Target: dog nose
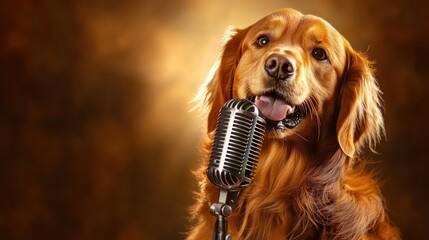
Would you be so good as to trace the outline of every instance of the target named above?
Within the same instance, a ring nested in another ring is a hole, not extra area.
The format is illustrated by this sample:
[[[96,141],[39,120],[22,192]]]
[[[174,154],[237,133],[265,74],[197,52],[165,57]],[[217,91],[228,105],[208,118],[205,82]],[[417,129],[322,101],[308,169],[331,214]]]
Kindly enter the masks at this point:
[[[285,80],[291,76],[295,73],[295,66],[294,62],[285,56],[280,54],[272,54],[266,59],[265,64],[265,69],[269,76],[276,78],[278,80]]]

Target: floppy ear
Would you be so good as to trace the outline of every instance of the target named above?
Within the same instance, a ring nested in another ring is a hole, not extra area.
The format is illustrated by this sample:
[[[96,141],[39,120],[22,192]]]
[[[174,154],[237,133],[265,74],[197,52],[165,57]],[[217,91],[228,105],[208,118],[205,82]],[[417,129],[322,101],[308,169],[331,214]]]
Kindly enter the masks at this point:
[[[384,123],[382,113],[381,98],[380,96],[381,92],[374,76],[371,62],[362,54],[355,52],[352,48],[347,46],[347,58],[348,64],[343,75],[342,89],[340,97],[340,106],[337,124],[337,135],[340,147],[345,154],[351,157],[361,152],[366,145],[374,152],[375,146],[379,141],[384,132]]]
[[[226,101],[231,98],[232,88],[235,71],[242,54],[242,42],[249,28],[243,30],[235,29],[227,31],[224,38],[226,40],[220,57],[211,69],[210,73],[205,82],[200,89],[196,99],[199,103],[199,106],[208,111],[208,121],[207,132],[209,133],[215,129],[219,111]]]

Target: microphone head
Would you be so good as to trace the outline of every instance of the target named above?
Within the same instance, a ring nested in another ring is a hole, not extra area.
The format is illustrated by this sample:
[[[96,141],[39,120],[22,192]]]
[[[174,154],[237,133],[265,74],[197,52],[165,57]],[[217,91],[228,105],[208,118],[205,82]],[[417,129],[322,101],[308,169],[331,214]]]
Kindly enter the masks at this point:
[[[250,101],[243,99],[231,99],[224,104],[219,113],[218,120],[207,172],[207,176],[211,182],[221,188],[231,191],[238,191],[247,186],[253,179],[261,151],[266,125],[264,117],[260,110]]]

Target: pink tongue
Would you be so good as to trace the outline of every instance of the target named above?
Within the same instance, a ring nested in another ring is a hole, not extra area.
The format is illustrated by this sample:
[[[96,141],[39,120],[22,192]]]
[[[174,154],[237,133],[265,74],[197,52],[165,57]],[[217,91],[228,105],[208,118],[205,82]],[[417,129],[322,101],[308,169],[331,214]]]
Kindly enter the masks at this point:
[[[274,98],[270,96],[260,96],[262,97],[257,97],[255,101],[256,106],[261,110],[265,117],[269,118],[271,120],[276,121],[280,121],[286,117],[289,112],[293,112],[293,108],[284,101],[278,98]]]

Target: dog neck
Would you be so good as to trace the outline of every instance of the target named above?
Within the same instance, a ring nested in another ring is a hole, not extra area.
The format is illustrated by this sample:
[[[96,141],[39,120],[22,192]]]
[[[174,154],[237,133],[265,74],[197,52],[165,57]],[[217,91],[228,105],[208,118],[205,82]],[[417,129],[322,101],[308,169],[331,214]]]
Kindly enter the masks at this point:
[[[324,211],[330,203],[340,185],[341,180],[344,176],[345,168],[348,157],[338,148],[329,153],[320,154],[326,159],[312,159],[317,157],[302,147],[282,141],[269,140],[263,147],[258,167],[254,181],[243,192],[232,221],[236,223],[239,230],[239,235],[244,239],[264,239],[264,236],[273,236],[268,232],[280,229],[284,232],[289,232],[291,236],[304,235],[311,237],[323,228],[329,214]],[[251,237],[247,229],[253,229]],[[260,224],[261,221],[265,222],[269,225]]]

